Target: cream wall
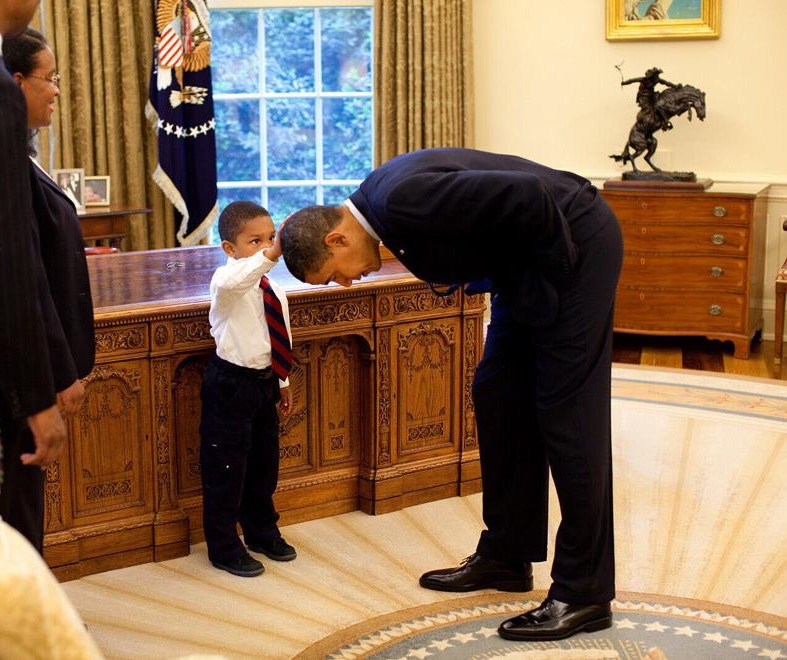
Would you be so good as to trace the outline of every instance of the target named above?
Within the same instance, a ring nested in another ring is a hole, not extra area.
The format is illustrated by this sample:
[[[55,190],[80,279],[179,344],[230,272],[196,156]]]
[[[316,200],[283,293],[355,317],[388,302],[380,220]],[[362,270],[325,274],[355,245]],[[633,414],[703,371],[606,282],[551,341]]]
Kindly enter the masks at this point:
[[[620,86],[619,64],[627,78],[642,75],[649,67],[658,66],[668,81],[691,84],[706,92],[707,116],[704,122],[676,117],[673,131],[656,133],[659,145],[654,162],[667,169],[688,170],[717,181],[739,181],[775,184],[770,188],[764,307],[766,338],[773,338],[773,276],[787,254],[787,238],[780,225],[787,212],[787,0],[722,0],[721,38],[715,40],[611,42],[605,40],[605,0],[473,0],[473,25],[475,74],[476,146],[481,149],[518,154],[555,167],[573,170],[598,182],[623,171],[608,155],[621,152],[636,113],[636,85]]]

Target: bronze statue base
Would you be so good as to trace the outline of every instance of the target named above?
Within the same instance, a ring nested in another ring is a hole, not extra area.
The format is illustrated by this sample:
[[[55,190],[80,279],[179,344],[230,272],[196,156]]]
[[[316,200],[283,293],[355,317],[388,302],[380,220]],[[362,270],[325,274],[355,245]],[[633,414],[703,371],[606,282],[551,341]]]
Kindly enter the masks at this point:
[[[678,191],[683,190],[700,191],[708,189],[713,183],[712,179],[705,179],[685,180],[648,177],[650,178],[616,178],[605,181],[603,188],[608,189],[668,191]]]
[[[629,171],[622,173],[622,180],[653,181],[671,181],[694,182],[697,180],[696,174],[692,172],[664,171]]]

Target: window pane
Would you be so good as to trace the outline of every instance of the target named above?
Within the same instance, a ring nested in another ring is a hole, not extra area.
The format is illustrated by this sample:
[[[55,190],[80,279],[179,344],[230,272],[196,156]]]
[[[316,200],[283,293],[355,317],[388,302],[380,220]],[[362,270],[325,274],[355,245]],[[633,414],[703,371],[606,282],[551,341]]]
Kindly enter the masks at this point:
[[[259,92],[259,66],[258,37],[257,32],[258,16],[256,11],[216,10],[210,12],[211,28],[211,68],[213,89],[215,93]]]
[[[314,91],[314,10],[306,9],[264,9],[265,25],[265,55],[266,91],[273,92],[293,92]]]
[[[234,188],[220,188],[218,191],[218,204],[220,212],[230,203],[236,201],[251,201],[261,205],[261,189],[258,185],[254,187]]]
[[[217,157],[217,172],[219,181],[237,181],[260,180],[260,129],[259,102],[255,100],[215,100]]]
[[[322,78],[322,87],[324,91],[354,91],[367,92],[372,90],[371,62],[372,16],[371,8],[323,8],[321,12]]]
[[[371,98],[326,98],[323,103],[323,143],[324,177],[328,179],[344,179],[363,178],[372,168],[372,116]]]
[[[312,186],[290,186],[286,187],[268,187],[268,209],[274,219],[277,228],[288,215],[301,208],[312,205],[316,203],[316,187]]]
[[[323,203],[327,205],[338,205],[344,202],[359,186],[354,185],[347,185],[343,186],[324,186],[324,198]]]
[[[313,99],[272,99],[268,101],[267,112],[268,160],[268,179],[273,180],[315,179],[316,174],[316,163],[314,105]]]

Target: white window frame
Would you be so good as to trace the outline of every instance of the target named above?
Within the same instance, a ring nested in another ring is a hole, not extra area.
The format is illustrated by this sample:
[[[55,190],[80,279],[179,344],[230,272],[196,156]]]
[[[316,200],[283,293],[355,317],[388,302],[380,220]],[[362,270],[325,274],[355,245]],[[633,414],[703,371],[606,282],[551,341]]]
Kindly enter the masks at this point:
[[[267,158],[263,159],[260,181],[224,181],[218,184],[220,188],[237,188],[241,187],[262,188],[291,187],[297,185],[318,187],[320,200],[322,196],[323,173],[322,168],[322,121],[321,104],[317,104],[317,115],[315,119],[315,133],[317,177],[311,180],[269,180],[267,176]],[[375,0],[207,0],[208,9],[253,9],[337,7],[348,6],[373,6]],[[345,98],[354,97],[371,97],[374,105],[373,89],[371,93],[367,92],[319,92],[323,98],[338,97]],[[214,93],[214,99],[221,100],[225,98],[240,99],[258,99],[260,94],[251,94],[236,93],[230,94]],[[301,94],[280,94],[284,98],[312,98],[315,94],[310,92]],[[355,185],[358,181],[353,180],[332,180],[332,185]],[[316,64],[315,79],[321,77],[318,60]],[[267,98],[277,98],[277,93],[266,93]],[[263,137],[261,149],[267,149],[267,145]],[[263,193],[263,205],[266,201],[267,193]],[[372,142],[372,154],[375,146]]]

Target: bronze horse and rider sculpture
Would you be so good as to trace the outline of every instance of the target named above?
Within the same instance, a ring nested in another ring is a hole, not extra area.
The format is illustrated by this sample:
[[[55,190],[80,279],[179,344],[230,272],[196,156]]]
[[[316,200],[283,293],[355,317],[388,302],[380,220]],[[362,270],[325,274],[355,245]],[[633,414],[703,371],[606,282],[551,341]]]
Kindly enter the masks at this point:
[[[690,122],[694,111],[700,120],[704,120],[706,114],[705,93],[693,86],[672,83],[659,77],[663,70],[651,67],[643,76],[621,81],[621,85],[640,83],[636,99],[640,108],[622,153],[610,155],[616,162],[631,163],[634,173],[624,173],[624,178],[655,177],[654,173],[663,172],[651,161],[659,143],[653,134],[659,130],[667,131],[673,128],[670,118],[686,113]],[[649,164],[653,171],[650,175],[641,172],[636,166],[635,159],[644,153],[644,160]],[[663,178],[694,178],[693,173],[663,173]],[[661,91],[656,90],[656,84],[665,85]]]

